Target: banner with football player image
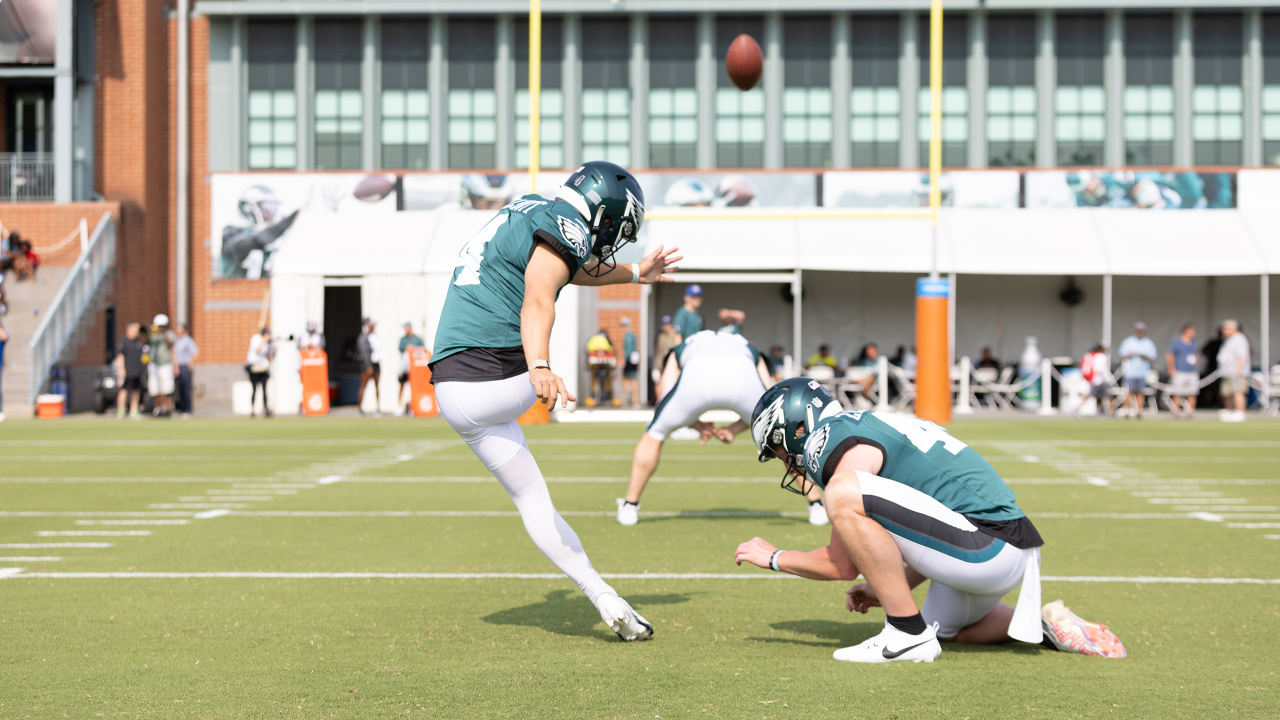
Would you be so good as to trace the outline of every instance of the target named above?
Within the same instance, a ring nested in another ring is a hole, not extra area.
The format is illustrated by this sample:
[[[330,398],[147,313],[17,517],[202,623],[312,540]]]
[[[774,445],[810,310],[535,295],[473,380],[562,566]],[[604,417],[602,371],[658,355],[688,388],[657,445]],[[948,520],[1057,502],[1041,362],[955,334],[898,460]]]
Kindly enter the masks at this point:
[[[823,205],[829,207],[852,208],[893,208],[928,207],[929,174],[921,171],[835,171],[824,173],[822,187]],[[942,207],[1014,209],[1019,208],[1020,180],[1018,171],[991,170],[987,171],[948,171],[941,174],[939,181]]]
[[[1121,171],[1076,170],[1072,171],[1035,171],[1026,173],[1026,208],[1096,207],[1159,210],[1192,209],[1228,209],[1236,207],[1236,174],[1223,172],[1170,172],[1154,170]]]
[[[636,177],[644,191],[648,207],[813,207],[817,205],[819,176],[811,172],[776,173],[699,173],[691,175],[678,173],[637,172]]]
[[[346,215],[394,213],[397,209],[396,177],[390,174],[270,173],[220,173],[213,176],[211,186],[211,242],[212,278],[217,279],[235,278],[256,279],[270,277],[273,256],[285,242],[305,242],[305,238],[295,238],[289,232],[301,214],[323,214]],[[352,252],[358,252],[358,247],[353,244]]]

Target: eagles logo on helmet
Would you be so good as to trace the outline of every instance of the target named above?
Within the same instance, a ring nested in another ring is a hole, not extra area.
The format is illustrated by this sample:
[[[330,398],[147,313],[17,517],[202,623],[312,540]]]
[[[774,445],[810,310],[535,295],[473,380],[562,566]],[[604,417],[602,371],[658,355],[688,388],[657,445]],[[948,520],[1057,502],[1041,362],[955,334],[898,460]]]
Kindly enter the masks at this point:
[[[616,268],[614,256],[623,246],[636,241],[644,218],[644,194],[637,180],[625,169],[615,164],[602,161],[593,161],[584,164],[575,171],[557,193],[556,198],[573,206],[586,221],[592,238],[591,251],[596,257],[596,262],[583,269],[592,278],[604,275]]]

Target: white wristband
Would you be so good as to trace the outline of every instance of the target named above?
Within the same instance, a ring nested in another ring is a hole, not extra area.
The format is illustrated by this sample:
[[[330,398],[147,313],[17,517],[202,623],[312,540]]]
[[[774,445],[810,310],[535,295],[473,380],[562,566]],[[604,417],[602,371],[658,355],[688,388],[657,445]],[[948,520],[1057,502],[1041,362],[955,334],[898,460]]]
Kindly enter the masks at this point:
[[[777,549],[772,555],[770,559],[770,568],[776,572],[781,572],[781,571],[777,563],[778,558],[785,552],[785,550]]]
[[[632,274],[633,272],[632,278],[630,282],[633,284],[639,283],[640,275],[639,269],[639,265],[635,263],[631,263]]]

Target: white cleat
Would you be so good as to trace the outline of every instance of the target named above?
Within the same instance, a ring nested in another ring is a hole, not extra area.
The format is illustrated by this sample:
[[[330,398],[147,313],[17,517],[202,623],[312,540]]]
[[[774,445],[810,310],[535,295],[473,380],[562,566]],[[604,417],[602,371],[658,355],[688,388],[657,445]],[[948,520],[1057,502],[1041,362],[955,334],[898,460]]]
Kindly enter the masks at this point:
[[[809,503],[809,523],[816,526],[829,525],[829,520],[825,506],[822,500]]]
[[[928,626],[925,632],[918,635],[910,635],[895,628],[886,622],[884,631],[859,645],[840,649],[833,654],[834,660],[869,663],[882,663],[903,661],[922,662],[933,662],[941,653],[941,647],[936,635],[938,623]]]
[[[654,631],[653,626],[631,608],[627,602],[613,593],[599,596],[597,607],[603,620],[623,641],[632,642],[648,640],[653,636]]]
[[[621,525],[628,526],[634,525],[638,523],[638,515],[640,503],[631,504],[622,498],[618,498],[617,501],[618,508],[617,513],[617,520]]]

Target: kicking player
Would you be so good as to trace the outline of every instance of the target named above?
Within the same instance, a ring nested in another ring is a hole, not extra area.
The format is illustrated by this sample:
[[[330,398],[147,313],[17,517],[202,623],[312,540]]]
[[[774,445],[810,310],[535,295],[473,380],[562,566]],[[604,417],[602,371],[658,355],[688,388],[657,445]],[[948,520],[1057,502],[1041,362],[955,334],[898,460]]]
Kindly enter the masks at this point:
[[[775,381],[770,360],[729,325],[719,331],[704,330],[693,334],[671,350],[663,360],[663,369],[657,385],[659,401],[652,420],[634,451],[627,498],[618,498],[617,520],[622,525],[637,524],[641,493],[659,464],[663,444],[670,433],[680,428],[689,427],[701,432],[703,445],[713,435],[725,443],[732,443],[735,436],[749,426],[747,420],[760,397]],[[733,410],[741,417],[736,423],[720,428],[698,420],[703,413],[717,409]],[[809,497],[810,523],[824,526],[828,521],[819,490],[815,485]]]
[[[938,640],[985,644],[1019,640],[1090,655],[1125,657],[1124,646],[1107,627],[1080,619],[1058,602],[1040,608],[1040,536],[996,471],[976,452],[933,423],[890,413],[862,411],[842,412],[831,394],[816,381],[795,377],[772,387],[761,399],[752,415],[752,434],[762,462],[776,456],[787,466],[782,486],[800,493],[809,482],[823,487],[833,527],[830,545],[811,552],[787,552],[758,537],[739,546],[734,560],[817,580],[867,579],[847,591],[846,608],[864,613],[871,607],[884,607],[887,619],[883,632],[861,644],[835,651],[834,659],[857,662],[934,661],[942,651]],[[910,590],[927,579],[931,581],[923,610],[917,608]],[[1016,609],[1000,603],[1001,597],[1022,585]]]
[[[559,291],[570,282],[580,285],[670,282],[663,274],[676,271],[674,250],[657,249],[638,264],[617,266],[613,258],[618,248],[635,241],[644,218],[643,192],[634,177],[624,168],[605,162],[588,162],[574,171],[552,200],[534,194],[518,198],[499,211],[461,251],[436,334],[436,353],[430,364],[440,409],[447,420],[500,482],[518,508],[527,531],[538,549],[581,588],[607,623],[624,641],[648,640],[654,629],[595,572],[576,534],[554,508],[543,476],[516,421],[537,400],[552,406],[576,400],[546,359]]]

